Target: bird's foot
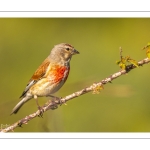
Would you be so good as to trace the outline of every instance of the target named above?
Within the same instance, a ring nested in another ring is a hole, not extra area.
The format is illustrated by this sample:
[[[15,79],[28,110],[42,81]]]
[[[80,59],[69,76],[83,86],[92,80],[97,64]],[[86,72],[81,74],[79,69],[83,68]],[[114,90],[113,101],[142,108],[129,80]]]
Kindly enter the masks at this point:
[[[61,107],[62,104],[67,105],[66,102],[66,100],[64,99],[61,98],[63,97],[59,97],[58,99],[57,97],[58,102],[60,105]]]
[[[18,127],[22,127],[22,122],[20,120],[18,123]]]
[[[67,105],[66,102],[67,101],[63,99],[62,101],[62,97],[58,97],[51,95],[46,96],[48,97],[52,97],[52,100],[50,100],[56,103],[61,105],[60,106],[63,104]],[[55,109],[58,107],[55,107],[57,105],[54,105],[54,108]]]
[[[38,106],[39,113],[38,116],[39,117],[43,118],[43,115],[44,111],[42,107]]]
[[[56,101],[52,99],[51,102],[52,103],[51,108],[53,110],[58,108],[58,106],[56,102],[54,102]]]

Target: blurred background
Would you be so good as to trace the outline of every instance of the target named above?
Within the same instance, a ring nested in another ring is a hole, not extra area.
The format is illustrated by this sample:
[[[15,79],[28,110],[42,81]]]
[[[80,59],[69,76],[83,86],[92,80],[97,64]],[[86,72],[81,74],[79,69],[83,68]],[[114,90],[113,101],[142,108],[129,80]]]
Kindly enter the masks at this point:
[[[80,55],[76,55],[72,58],[70,75],[66,83],[55,95],[62,97],[77,91],[103,79],[120,70],[116,63],[116,61],[120,59],[119,54],[119,47],[122,47],[124,56],[129,56],[137,61],[146,58],[146,52],[141,50],[150,40],[150,18],[0,18],[0,85],[0,122],[1,128],[14,123],[20,119],[38,110],[34,98],[25,104],[16,115],[10,115],[12,109],[19,101],[19,97],[22,93],[28,81],[36,69],[49,54],[54,45],[64,42],[71,44],[80,52]],[[98,94],[94,94],[90,93],[86,94],[67,102],[67,106],[63,105],[58,107],[58,109],[47,111],[42,118],[35,118],[22,128],[16,128],[14,132],[150,132],[150,99],[149,92],[150,86],[149,82],[150,70],[150,64],[135,69],[126,75],[124,75],[115,80],[110,84],[105,85],[103,90]],[[38,98],[40,105],[43,105],[49,98]]]

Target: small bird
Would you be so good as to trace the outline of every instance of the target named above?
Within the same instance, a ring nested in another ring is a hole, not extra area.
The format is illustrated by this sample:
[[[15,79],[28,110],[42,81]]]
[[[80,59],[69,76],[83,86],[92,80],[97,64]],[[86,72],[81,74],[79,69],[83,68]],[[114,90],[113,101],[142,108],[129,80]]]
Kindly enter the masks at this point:
[[[79,54],[79,53],[72,45],[65,43],[60,43],[62,44],[55,45],[53,49],[51,50],[50,54],[43,62],[38,68],[32,76],[27,85],[25,89],[20,97],[21,99],[19,103],[14,107],[11,113],[12,114],[16,114],[23,105],[24,104],[28,101],[33,98],[36,99],[36,102],[39,108],[39,106],[37,101],[37,97],[45,97],[43,96],[49,97],[47,96],[54,97],[54,96],[50,95],[58,91],[63,85],[67,79],[70,69],[70,61],[72,57],[72,55]]]

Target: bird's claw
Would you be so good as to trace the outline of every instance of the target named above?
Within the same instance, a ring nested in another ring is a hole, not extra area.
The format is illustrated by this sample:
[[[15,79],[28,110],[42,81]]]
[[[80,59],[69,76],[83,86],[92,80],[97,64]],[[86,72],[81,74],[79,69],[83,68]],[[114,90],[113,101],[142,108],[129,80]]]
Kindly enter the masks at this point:
[[[63,100],[59,99],[60,107],[62,104],[67,105],[65,100]]]
[[[18,122],[18,127],[22,127],[22,123],[20,122]]]
[[[51,109],[53,110],[58,108],[57,104],[56,104],[52,106]]]
[[[62,100],[62,97],[55,97],[55,100],[58,100],[58,104],[60,104],[60,106],[63,104],[67,105],[65,100]]]
[[[38,116],[39,117],[43,118],[43,115],[44,111],[42,107],[38,106],[39,113]]]

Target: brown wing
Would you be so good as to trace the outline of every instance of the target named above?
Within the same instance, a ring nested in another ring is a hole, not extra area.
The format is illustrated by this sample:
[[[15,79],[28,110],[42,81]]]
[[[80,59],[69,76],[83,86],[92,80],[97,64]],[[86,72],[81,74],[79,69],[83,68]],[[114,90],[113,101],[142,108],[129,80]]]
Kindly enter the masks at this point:
[[[25,96],[26,92],[29,90],[32,85],[33,85],[44,76],[50,63],[49,59],[47,57],[35,72],[32,76],[27,85],[25,89],[20,97],[20,98]]]

